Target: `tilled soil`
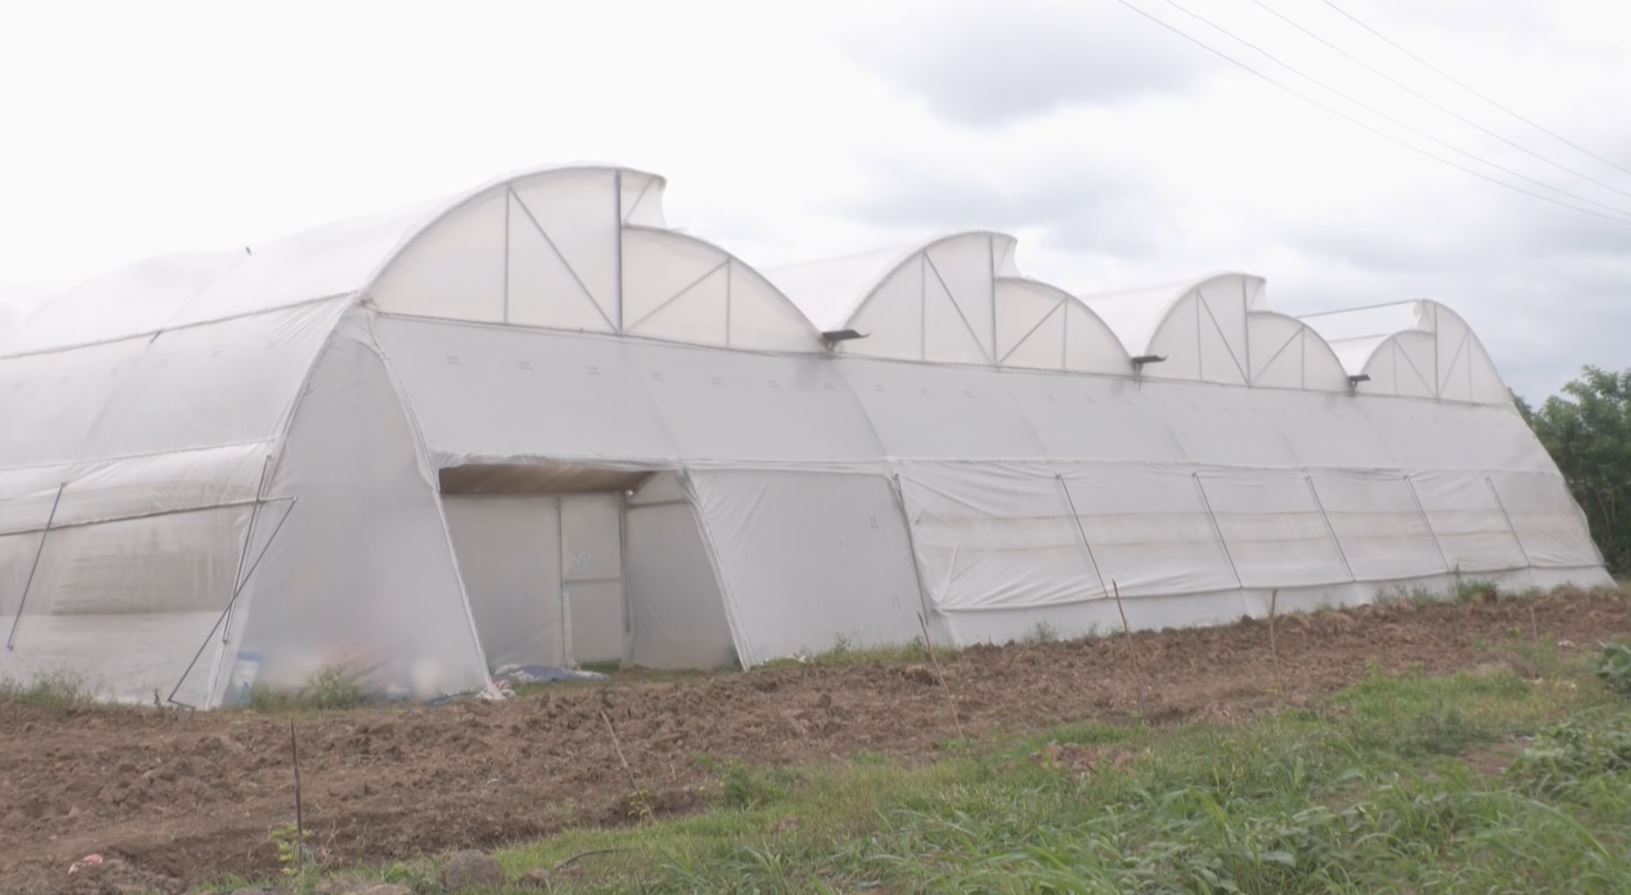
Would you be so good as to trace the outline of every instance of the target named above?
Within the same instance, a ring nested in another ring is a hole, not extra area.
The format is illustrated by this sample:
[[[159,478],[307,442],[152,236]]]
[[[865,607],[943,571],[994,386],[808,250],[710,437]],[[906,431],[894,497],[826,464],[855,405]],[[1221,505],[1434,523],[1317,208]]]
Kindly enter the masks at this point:
[[[956,733],[946,697],[927,666],[873,663],[833,667],[776,668],[684,680],[564,686],[500,703],[464,702],[437,708],[375,709],[296,715],[306,821],[324,858],[336,863],[385,860],[460,847],[487,847],[546,835],[569,825],[629,823],[642,803],[663,814],[702,808],[719,766],[698,757],[772,764],[842,760],[863,751],[927,761]],[[270,876],[279,866],[270,834],[293,818],[289,717],[232,711],[191,715],[154,709],[54,708],[0,702],[0,893],[120,891],[119,883],[172,892],[227,873]],[[1414,606],[1399,604],[1279,619],[1273,656],[1264,622],[1083,641],[970,648],[940,660],[966,732],[1017,731],[1076,721],[1234,722],[1292,705],[1307,705],[1362,678],[1371,667],[1441,673],[1503,659],[1503,644],[1537,638],[1581,650],[1631,632],[1631,601],[1619,594],[1567,594],[1532,600]],[[120,863],[118,874],[67,872],[72,863],[93,852]]]

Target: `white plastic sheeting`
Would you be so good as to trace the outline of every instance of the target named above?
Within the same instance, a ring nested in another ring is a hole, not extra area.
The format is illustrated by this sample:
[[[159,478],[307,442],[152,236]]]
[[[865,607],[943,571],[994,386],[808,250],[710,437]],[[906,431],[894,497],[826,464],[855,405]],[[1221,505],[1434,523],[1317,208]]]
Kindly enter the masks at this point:
[[[1078,300],[1056,287],[1021,276],[1015,262],[1016,239],[1000,233],[970,232],[943,237],[904,252],[878,252],[785,266],[766,273],[823,331],[854,330],[865,337],[836,343],[836,351],[857,356],[1119,374],[1130,371],[1124,348],[1102,321]]]
[[[444,496],[444,507],[462,581],[487,662],[494,668],[507,664],[561,666],[569,660],[567,618],[562,593],[561,519],[558,498],[524,495]]]
[[[819,336],[791,302],[747,265],[711,243],[660,227],[661,180],[651,175],[614,168],[567,168],[537,173],[499,183],[458,202],[419,231],[366,288],[374,305],[388,313],[588,332],[615,333],[688,343],[768,350],[819,351]]]
[[[626,653],[626,633],[623,540],[623,495],[612,493],[565,495],[560,498],[561,558],[561,587],[570,636],[570,659],[581,662],[619,661]]]
[[[1307,324],[1295,318],[1269,311],[1250,311],[1247,316],[1247,341],[1251,353],[1250,383],[1259,386],[1341,392],[1348,390],[1347,373],[1331,347]]]
[[[1558,472],[1517,414],[1477,339],[1449,309],[1424,301],[1298,321],[1265,308],[1262,279],[1232,274],[1103,303],[1105,320],[1068,294],[1018,275],[1010,236],[961,233],[901,253],[804,266],[766,278],[721,248],[664,227],[661,178],[624,169],[580,166],[525,174],[401,213],[341,222],[248,250],[155,259],[62,291],[0,293],[0,596],[0,679],[67,668],[122,699],[234,702],[256,683],[295,689],[324,669],[342,669],[378,691],[416,698],[486,688],[491,665],[604,657],[663,667],[703,666],[910,640],[922,629],[961,644],[1022,635],[1043,621],[1064,635],[1127,621],[1137,627],[1201,624],[1264,612],[1276,592],[1282,609],[1371,600],[1379,593],[1476,575],[1514,586],[1607,583],[1600,558]],[[868,337],[824,346],[819,332],[848,326]],[[1132,377],[1129,352],[1168,356]]]
[[[738,654],[745,666],[784,656],[819,653],[841,646],[870,646],[905,643],[919,635],[921,602],[905,523],[886,476],[792,471],[696,471],[690,480],[711,545]]]
[[[268,488],[261,531],[265,555],[230,617],[230,642],[223,658],[232,668],[221,680],[297,689],[325,668],[350,673],[366,686],[405,696],[423,697],[488,688],[487,668],[455,559],[433,473],[395,383],[367,331],[366,314],[342,322],[308,380]]]
[[[1458,314],[1438,303],[1426,299],[1308,316],[1301,318],[1326,338],[1350,374],[1369,377],[1356,387],[1362,393],[1420,397],[1476,403],[1510,403],[1510,395],[1478,337]]]
[[[666,473],[655,476],[629,499],[626,511],[626,560],[630,637],[627,661],[632,665],[656,668],[714,668],[734,664],[737,657],[718,582],[697,517],[697,512],[676,474]]]
[[[411,396],[428,445],[440,466],[509,458],[552,458],[667,467],[692,459],[834,462],[874,461],[882,454],[868,419],[830,360],[820,356],[713,351],[674,345],[434,321],[381,318],[378,329],[384,348]],[[526,407],[525,413],[494,413],[493,407]],[[487,396],[484,401],[470,401],[471,393]]]
[[[152,700],[154,692],[196,705],[208,698],[209,675],[220,654],[210,629],[231,600],[260,481],[307,369],[334,328],[342,307],[331,300],[68,348],[35,346],[35,353],[0,356],[0,380],[8,424],[0,429],[0,532],[17,532],[0,546],[7,569],[0,579],[17,582],[0,597],[11,647],[0,655],[0,677],[24,677],[64,668],[85,677],[88,685],[125,698]],[[14,333],[17,338],[56,333],[56,317],[37,317]],[[134,312],[96,332],[97,336],[149,322]]]

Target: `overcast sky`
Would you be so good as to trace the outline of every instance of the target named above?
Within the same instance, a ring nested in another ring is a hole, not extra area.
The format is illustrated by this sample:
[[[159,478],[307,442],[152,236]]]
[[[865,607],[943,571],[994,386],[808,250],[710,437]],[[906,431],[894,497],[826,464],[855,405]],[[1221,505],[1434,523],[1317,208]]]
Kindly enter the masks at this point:
[[[1123,289],[1229,268],[1266,275],[1272,305],[1293,313],[1427,296],[1460,310],[1484,339],[1510,385],[1531,400],[1552,392],[1584,363],[1631,368],[1631,176],[1532,128],[1394,49],[1321,0],[1125,0],[1224,53],[1374,128],[1491,177],[1621,220],[1605,220],[1519,194],[1431,160],[1281,91],[1112,0],[933,3],[343,3],[155,2],[5,4],[0,25],[0,283],[66,282],[155,253],[251,245],[339,217],[390,209],[543,163],[595,159],[646,168],[669,177],[669,220],[764,265],[898,244],[938,231],[982,226],[1018,234],[1022,269],[1076,292]],[[1337,6],[1449,74],[1589,151],[1631,170],[1631,3],[1576,0],[1333,0]],[[1386,73],[1396,85],[1342,56],[1345,52]]]

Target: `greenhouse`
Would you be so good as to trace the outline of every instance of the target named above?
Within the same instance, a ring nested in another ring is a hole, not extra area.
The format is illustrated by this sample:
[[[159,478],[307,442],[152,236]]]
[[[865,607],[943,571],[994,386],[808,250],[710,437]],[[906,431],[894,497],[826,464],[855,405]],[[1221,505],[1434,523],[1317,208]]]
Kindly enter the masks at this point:
[[[159,257],[60,291],[0,291],[0,680],[70,670],[120,699],[230,705],[253,685],[292,689],[331,668],[402,699],[489,690],[495,668],[603,661],[662,668],[744,666],[851,645],[1006,642],[1044,627],[1061,635],[1213,623],[1383,597],[1475,577],[1513,587],[1608,584],[1599,554],[1556,468],[1524,424],[1475,333],[1449,308],[1424,300],[1296,319],[1268,309],[1264,279],[1236,273],[1134,293],[1083,297],[1021,275],[1012,236],[962,232],[897,251],[757,270],[725,249],[665,226],[661,177],[628,169],[584,166],[530,171],[409,212],[337,223],[244,251]]]

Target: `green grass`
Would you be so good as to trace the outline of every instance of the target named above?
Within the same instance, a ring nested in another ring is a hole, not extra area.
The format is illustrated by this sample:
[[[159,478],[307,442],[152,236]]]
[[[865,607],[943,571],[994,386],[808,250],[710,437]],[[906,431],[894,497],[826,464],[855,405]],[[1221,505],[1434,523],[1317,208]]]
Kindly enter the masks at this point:
[[[512,880],[533,869],[549,870],[555,893],[827,892],[1162,893],[1631,892],[1631,702],[1611,687],[1604,660],[1565,659],[1554,646],[1514,644],[1506,661],[1445,678],[1375,674],[1314,710],[1294,708],[1239,726],[1066,725],[1038,734],[946,743],[940,761],[913,765],[866,753],[841,763],[780,769],[729,761],[710,765],[709,809],[700,814],[614,829],[580,828],[498,853]],[[425,859],[351,871],[349,878],[403,882],[421,894],[439,892],[434,861]]]
[[[784,769],[726,765],[713,811],[622,830],[577,830],[499,855],[512,876],[579,858],[553,876],[555,892],[1443,892],[1631,892],[1631,713],[1581,665],[1538,650],[1525,663],[1541,673],[1534,681],[1500,668],[1446,678],[1373,676],[1318,711],[1293,710],[1240,727],[1195,726],[1172,729],[1079,725],[981,747],[962,744],[947,760],[916,768],[867,758],[842,766]],[[1524,753],[1515,737],[1539,735],[1532,749],[1506,774],[1482,774],[1461,758],[1480,749]]]
[[[832,667],[884,664],[900,664],[928,661],[928,651],[922,638],[917,636],[905,644],[865,647],[856,647],[850,639],[841,635],[835,638],[834,646],[822,652],[795,658],[775,660],[756,666],[754,670],[805,666]],[[949,656],[953,651],[946,647],[936,647],[937,657]]]
[[[286,691],[257,684],[249,689],[243,707],[251,711],[269,713],[316,710],[341,710],[361,707],[376,700],[360,682],[357,676],[337,668],[323,668],[318,671],[297,691]]]
[[[0,680],[0,701],[5,701],[36,705],[60,707],[92,705],[96,700],[96,693],[83,676],[64,670],[44,671],[27,681],[19,681],[8,678]]]

